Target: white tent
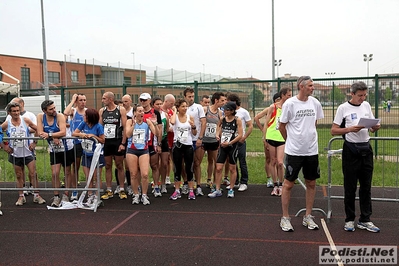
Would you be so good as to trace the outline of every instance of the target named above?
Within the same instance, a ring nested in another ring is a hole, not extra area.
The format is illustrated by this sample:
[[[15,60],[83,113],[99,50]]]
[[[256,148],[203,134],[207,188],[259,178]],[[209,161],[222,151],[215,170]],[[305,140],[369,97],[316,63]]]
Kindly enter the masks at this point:
[[[7,94],[8,92],[12,94],[19,95],[20,88],[19,90],[19,84],[13,84],[2,82],[0,80],[0,95]]]
[[[16,94],[19,98],[20,94],[20,87],[19,80],[2,70],[0,68],[0,73],[1,73],[16,81],[16,84],[7,83],[0,81],[0,95],[7,94],[8,92],[12,94]]]

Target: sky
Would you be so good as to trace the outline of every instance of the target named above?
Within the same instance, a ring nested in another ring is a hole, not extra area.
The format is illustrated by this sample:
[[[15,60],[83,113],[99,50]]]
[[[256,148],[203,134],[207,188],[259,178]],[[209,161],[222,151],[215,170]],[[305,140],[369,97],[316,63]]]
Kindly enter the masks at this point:
[[[272,0],[248,0],[244,1],[230,0],[153,0],[149,1],[129,0],[97,1],[81,0],[43,0],[47,60],[87,61],[124,67],[134,67],[169,69],[239,78],[252,77],[264,80],[272,79]],[[283,61],[275,75],[289,73],[294,76],[309,75],[315,78],[325,78],[327,73],[336,73],[331,77],[364,77],[368,75],[399,73],[399,0],[274,0],[274,15],[275,59]],[[0,17],[1,31],[0,54],[43,58],[42,25],[40,0],[1,0],[0,5]],[[363,61],[363,54],[373,54],[373,60],[368,63]]]

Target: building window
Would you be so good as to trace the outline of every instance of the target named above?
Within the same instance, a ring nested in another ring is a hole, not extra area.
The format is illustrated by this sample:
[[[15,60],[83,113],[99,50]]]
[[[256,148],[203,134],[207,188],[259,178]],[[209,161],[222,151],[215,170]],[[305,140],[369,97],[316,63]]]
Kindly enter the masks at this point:
[[[24,90],[30,89],[30,69],[25,67],[22,67],[21,70],[21,89]]]
[[[59,84],[60,82],[60,73],[58,72],[48,72],[48,81],[53,84]]]
[[[140,84],[141,86],[141,83],[140,76],[136,76],[136,84]]]
[[[124,77],[124,84],[127,85],[132,85],[131,81],[131,77]]]
[[[71,71],[71,78],[72,82],[78,82],[78,71]]]

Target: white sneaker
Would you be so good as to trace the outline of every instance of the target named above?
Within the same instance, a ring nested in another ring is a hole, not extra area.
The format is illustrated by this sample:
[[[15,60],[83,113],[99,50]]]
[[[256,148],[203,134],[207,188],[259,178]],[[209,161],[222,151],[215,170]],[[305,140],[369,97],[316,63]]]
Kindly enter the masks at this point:
[[[141,203],[142,201],[143,205],[149,205],[150,203],[148,196],[143,194],[141,198]]]
[[[134,194],[131,186],[127,186],[127,191],[129,196],[133,195]]]
[[[294,230],[294,229],[291,224],[291,221],[290,223],[291,218],[287,217],[282,217],[280,222],[280,226],[283,231],[288,232],[293,232]]]
[[[204,194],[201,187],[197,187],[196,191],[196,195],[199,196],[203,196]]]
[[[120,186],[118,185],[115,190],[114,193],[115,194],[119,194],[120,192]]]
[[[268,178],[267,183],[267,187],[269,188],[273,188],[274,186],[272,178]]]
[[[161,193],[164,194],[168,193],[167,190],[166,185],[161,185]]]
[[[314,221],[314,216],[313,216],[309,214],[309,215],[304,216],[303,218],[303,222],[302,224],[308,228],[308,229],[313,230],[319,229],[319,227]]]
[[[65,194],[62,195],[62,200],[60,201],[69,202],[69,199],[67,195]]]
[[[171,183],[170,177],[168,176],[166,176],[165,183],[166,185],[170,185]]]
[[[246,184],[240,184],[239,189],[238,187],[238,191],[242,192],[247,190],[248,188]]]
[[[139,204],[140,201],[139,194],[137,194],[133,196],[132,204],[134,205],[135,204]]]
[[[162,197],[162,195],[161,191],[159,187],[155,187],[154,190],[153,195],[154,193],[154,197]]]

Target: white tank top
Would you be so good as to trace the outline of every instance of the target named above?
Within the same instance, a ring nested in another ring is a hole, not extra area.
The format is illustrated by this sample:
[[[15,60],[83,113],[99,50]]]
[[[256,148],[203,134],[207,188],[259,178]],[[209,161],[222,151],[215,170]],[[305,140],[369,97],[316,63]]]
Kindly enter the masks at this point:
[[[13,150],[12,156],[19,158],[30,156],[32,156],[32,151],[29,150],[29,146],[31,142],[31,140],[25,139],[14,139],[9,141],[9,146],[14,149]],[[11,118],[7,119],[8,126],[7,131],[7,136],[11,138],[25,137],[29,137],[29,129],[25,122],[23,117],[21,115],[20,118],[20,124],[16,126],[12,124],[11,119]]]
[[[174,142],[180,141],[179,142],[185,145],[192,145],[193,143],[192,137],[191,126],[189,123],[189,116],[190,115],[186,114],[186,122],[182,123],[179,120],[178,115],[176,115],[176,121],[173,129],[174,131]]]

